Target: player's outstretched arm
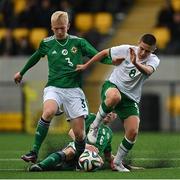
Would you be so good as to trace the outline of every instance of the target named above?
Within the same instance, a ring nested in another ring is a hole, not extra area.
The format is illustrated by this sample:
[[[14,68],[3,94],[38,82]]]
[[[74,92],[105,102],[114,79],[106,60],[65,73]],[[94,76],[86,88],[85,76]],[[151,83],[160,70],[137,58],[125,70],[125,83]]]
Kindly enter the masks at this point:
[[[86,70],[89,66],[95,62],[97,62],[101,60],[109,55],[109,49],[105,49],[103,50],[90,59],[88,62],[82,65],[77,65],[76,70],[77,71],[82,71]]]
[[[22,79],[24,74],[39,61],[42,56],[37,50],[29,59],[28,61],[20,72],[17,72],[14,76],[14,80],[16,84],[21,82]]]

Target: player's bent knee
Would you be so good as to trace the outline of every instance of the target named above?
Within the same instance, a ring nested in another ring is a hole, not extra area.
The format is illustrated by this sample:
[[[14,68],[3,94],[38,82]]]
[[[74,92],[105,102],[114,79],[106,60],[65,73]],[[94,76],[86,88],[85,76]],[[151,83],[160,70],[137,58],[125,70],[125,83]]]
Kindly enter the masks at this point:
[[[119,103],[121,99],[119,94],[117,93],[112,93],[112,94],[106,97],[106,104],[110,106],[115,105]]]
[[[56,112],[54,110],[50,109],[46,109],[43,113],[43,117],[46,119],[52,119]]]
[[[126,135],[129,140],[133,142],[134,141],[135,141],[138,134],[138,130],[136,129],[132,129],[128,131],[127,135]]]

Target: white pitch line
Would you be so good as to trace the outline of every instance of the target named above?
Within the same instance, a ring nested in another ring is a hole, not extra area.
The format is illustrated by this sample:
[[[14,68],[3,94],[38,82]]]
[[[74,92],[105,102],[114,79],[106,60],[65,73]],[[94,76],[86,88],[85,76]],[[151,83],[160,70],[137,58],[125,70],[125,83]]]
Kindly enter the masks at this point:
[[[25,169],[0,169],[0,171],[25,171]]]
[[[26,151],[22,150],[5,150],[3,151],[2,149],[1,153],[24,153]]]
[[[16,169],[10,168],[12,169],[0,169],[0,172],[7,171],[20,171],[29,172],[25,169]],[[167,169],[174,169],[175,168],[176,169],[180,169],[180,167],[163,167],[165,168],[162,167],[160,168]],[[154,168],[147,168],[148,169],[156,169]],[[145,168],[145,169],[146,169],[146,168]]]
[[[0,158],[0,162],[1,160],[2,162],[5,161],[22,161],[22,159],[11,158],[5,159]]]
[[[165,160],[176,161],[180,161],[180,158],[134,158],[131,160],[135,160],[139,161],[137,160],[142,161],[152,161]]]
[[[134,158],[130,160],[134,161],[132,160],[139,161],[157,161],[161,160],[168,161],[180,161],[180,158]],[[1,162],[6,161],[22,161],[22,159],[18,158],[20,159],[14,158],[10,158],[6,159],[4,158],[0,158],[0,160]]]

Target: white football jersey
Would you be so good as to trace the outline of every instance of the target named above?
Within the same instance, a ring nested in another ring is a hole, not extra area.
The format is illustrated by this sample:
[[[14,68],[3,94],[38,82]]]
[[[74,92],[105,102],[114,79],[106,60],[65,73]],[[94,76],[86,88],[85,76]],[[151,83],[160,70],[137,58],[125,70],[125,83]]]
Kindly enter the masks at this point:
[[[122,92],[130,98],[139,103],[141,97],[142,87],[144,82],[149,76],[142,73],[131,63],[130,56],[130,51],[129,49],[130,47],[134,49],[136,54],[137,55],[138,47],[139,46],[125,45],[119,45],[121,46],[112,47],[110,50],[110,55],[113,59],[120,58],[124,58],[125,60],[119,65],[115,67],[109,78],[109,81],[116,85],[121,92]],[[154,70],[155,71],[158,66],[160,61],[158,57],[154,54],[150,54],[146,59],[140,61],[140,63],[152,66]],[[137,57],[137,61],[138,61],[138,57]]]

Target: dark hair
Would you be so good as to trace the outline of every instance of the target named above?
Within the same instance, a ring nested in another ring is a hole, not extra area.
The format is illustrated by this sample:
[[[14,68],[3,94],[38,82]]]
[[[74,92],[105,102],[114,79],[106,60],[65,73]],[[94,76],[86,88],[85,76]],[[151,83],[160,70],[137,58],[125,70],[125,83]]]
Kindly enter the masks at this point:
[[[150,34],[144,34],[140,39],[140,41],[142,41],[147,44],[151,46],[156,45],[156,39],[154,35]]]

